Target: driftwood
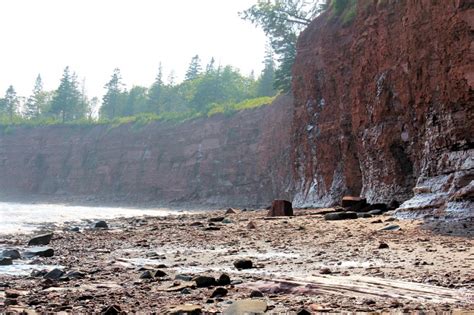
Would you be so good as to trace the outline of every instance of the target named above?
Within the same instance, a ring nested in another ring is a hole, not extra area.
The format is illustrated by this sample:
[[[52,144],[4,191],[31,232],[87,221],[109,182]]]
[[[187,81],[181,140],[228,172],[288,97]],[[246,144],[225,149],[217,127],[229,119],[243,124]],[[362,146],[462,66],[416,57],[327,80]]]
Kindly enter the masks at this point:
[[[423,302],[439,303],[474,302],[474,290],[452,289],[425,284],[396,280],[363,276],[309,276],[307,277],[291,277],[284,279],[276,277],[274,278],[266,278],[261,281],[250,284],[250,286],[263,292],[284,292],[298,294],[315,294],[313,295],[326,294],[343,295],[347,296],[371,298],[400,299]]]

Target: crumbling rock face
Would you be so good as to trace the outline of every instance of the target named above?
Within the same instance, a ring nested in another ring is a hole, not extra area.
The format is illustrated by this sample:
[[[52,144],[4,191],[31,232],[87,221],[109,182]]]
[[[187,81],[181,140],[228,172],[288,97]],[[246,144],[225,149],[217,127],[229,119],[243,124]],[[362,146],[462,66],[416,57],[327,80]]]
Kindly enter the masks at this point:
[[[362,195],[372,202],[405,201],[413,197],[413,187],[428,186],[430,191],[425,191],[404,204],[401,208],[445,207],[453,202],[465,209],[472,207],[472,198],[451,200],[454,196],[469,195],[462,190],[474,180],[474,11],[471,0],[438,1],[427,0],[371,1],[359,1],[355,20],[344,25],[332,12],[327,12],[313,22],[299,38],[293,85],[295,100],[295,110],[293,140],[293,155],[296,191],[295,204],[299,206],[327,206],[337,203],[343,195]]]
[[[63,196],[87,196],[101,200],[166,203],[175,202],[190,202],[201,204],[248,206],[255,205],[267,205],[275,198],[290,198],[291,165],[288,161],[293,106],[291,97],[282,96],[271,105],[240,112],[228,117],[220,115],[185,122],[180,124],[159,122],[143,126],[134,125],[110,126],[53,126],[33,128],[7,128],[0,132],[0,194]]]

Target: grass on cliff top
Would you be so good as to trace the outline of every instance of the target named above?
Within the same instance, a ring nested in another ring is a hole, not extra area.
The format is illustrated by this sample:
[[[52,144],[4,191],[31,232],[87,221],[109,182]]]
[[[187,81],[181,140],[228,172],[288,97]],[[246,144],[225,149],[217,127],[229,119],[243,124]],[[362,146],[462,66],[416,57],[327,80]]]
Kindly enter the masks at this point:
[[[152,113],[142,113],[134,116],[122,117],[118,117],[112,120],[102,119],[97,120],[91,119],[81,119],[63,123],[62,121],[52,117],[42,118],[31,120],[26,119],[20,116],[15,116],[12,121],[8,116],[0,116],[0,130],[7,133],[15,127],[30,127],[53,126],[71,126],[84,127],[102,125],[107,125],[111,127],[116,127],[127,124],[132,124],[136,126],[143,126],[153,122],[162,121],[179,123],[202,117],[210,117],[219,114],[230,116],[240,111],[251,109],[271,104],[275,100],[277,96],[272,97],[262,97],[246,100],[239,103],[231,104],[212,104],[204,111],[199,111],[191,110],[183,112],[166,112],[158,114]]]

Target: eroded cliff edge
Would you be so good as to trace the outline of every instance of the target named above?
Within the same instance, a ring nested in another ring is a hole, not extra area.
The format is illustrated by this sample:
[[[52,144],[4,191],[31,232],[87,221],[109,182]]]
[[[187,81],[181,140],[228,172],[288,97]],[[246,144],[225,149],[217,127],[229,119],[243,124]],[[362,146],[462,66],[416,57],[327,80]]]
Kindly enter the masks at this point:
[[[30,128],[26,127],[5,128],[0,131],[0,195],[41,195],[51,198],[55,196],[85,197],[99,200],[123,202],[151,202],[156,204],[181,203],[193,203],[197,205],[256,206],[266,205],[276,198],[291,198],[289,191],[291,183],[290,138],[293,103],[289,96],[281,96],[271,105],[236,113],[231,116],[220,115],[179,123],[157,122],[142,126],[130,124],[118,126],[51,126]]]
[[[296,193],[295,202],[298,206],[327,206],[337,203],[344,194],[365,196],[372,202],[406,201],[404,208],[442,207],[449,206],[473,210],[474,184],[474,43],[474,6],[472,1],[403,0],[399,1],[357,1],[357,13],[355,19],[345,23],[331,11],[324,13],[299,37],[293,84],[295,107],[293,138],[293,155]]]

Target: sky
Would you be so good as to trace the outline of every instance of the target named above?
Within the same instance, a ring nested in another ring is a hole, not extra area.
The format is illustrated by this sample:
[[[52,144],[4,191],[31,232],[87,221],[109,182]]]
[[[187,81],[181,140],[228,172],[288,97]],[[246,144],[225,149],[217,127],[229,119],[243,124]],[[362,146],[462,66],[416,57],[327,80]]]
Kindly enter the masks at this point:
[[[156,76],[160,61],[163,66],[165,80],[173,69],[179,82],[182,78],[193,55],[199,54],[204,65],[214,56],[217,64],[231,65],[240,69],[245,75],[254,70],[256,74],[262,70],[266,40],[262,31],[250,23],[239,18],[238,13],[254,4],[255,0],[0,0],[0,37],[2,44],[0,59],[0,98],[4,94],[9,85],[13,85],[19,95],[24,96],[31,94],[36,76],[41,73],[45,90],[57,89],[64,68],[68,66],[76,73],[81,82],[85,77],[86,92],[90,96],[103,96],[105,83],[109,80],[114,68],[120,68],[124,84],[129,88],[135,85],[150,86]]]

